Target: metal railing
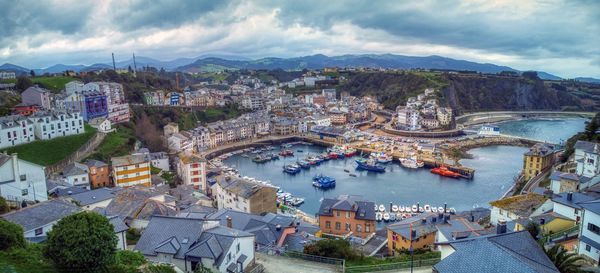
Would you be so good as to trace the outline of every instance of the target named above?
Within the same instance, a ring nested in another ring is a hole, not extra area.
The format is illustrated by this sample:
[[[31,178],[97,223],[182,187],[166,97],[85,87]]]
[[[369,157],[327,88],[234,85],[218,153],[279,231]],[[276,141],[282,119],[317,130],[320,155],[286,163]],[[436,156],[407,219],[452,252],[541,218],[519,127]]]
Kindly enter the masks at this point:
[[[341,259],[327,257],[311,255],[293,251],[287,251],[283,253],[283,256],[300,259],[315,262],[330,264],[334,265],[343,266],[345,265],[345,260]]]
[[[385,271],[402,269],[411,268],[411,262],[407,261],[408,262],[403,262],[380,264],[375,265],[353,266],[349,266],[345,268],[345,273],[357,273],[368,272]],[[412,268],[425,267],[430,267],[434,265],[440,261],[439,257],[434,259],[430,259],[414,260],[412,263]]]
[[[570,228],[542,237],[542,242],[547,243],[553,241],[557,239],[565,238],[572,234],[576,232],[578,233],[580,229],[580,225],[576,225]]]

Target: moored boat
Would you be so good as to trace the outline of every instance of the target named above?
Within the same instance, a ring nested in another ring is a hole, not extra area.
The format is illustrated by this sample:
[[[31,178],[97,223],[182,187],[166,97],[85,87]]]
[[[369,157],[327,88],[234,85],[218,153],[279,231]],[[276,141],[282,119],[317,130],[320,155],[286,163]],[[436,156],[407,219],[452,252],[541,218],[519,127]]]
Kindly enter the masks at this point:
[[[294,154],[292,150],[287,149],[285,150],[280,151],[279,155],[282,156],[286,157],[290,156],[294,156]]]
[[[357,169],[362,170],[364,170],[374,172],[385,172],[385,167],[377,163],[372,159],[370,159],[365,161],[363,160],[356,160],[357,165]]]
[[[418,160],[414,157],[409,157],[411,158],[400,158],[400,163],[403,167],[417,169],[415,168],[420,168],[424,166],[424,162]]]
[[[310,164],[307,162],[303,160],[299,160],[298,162],[297,160],[297,164],[301,166],[299,167],[306,169],[310,168]]]
[[[442,165],[442,166],[435,168],[431,169],[431,173],[437,174],[441,176],[453,178],[460,178],[461,176],[459,173],[449,170],[446,166]]]
[[[312,183],[315,187],[323,189],[327,189],[335,187],[336,183],[336,181],[334,178],[326,176],[320,175],[316,175],[318,176],[313,177],[313,181]]]
[[[283,171],[289,174],[296,174],[300,172],[301,170],[299,165],[295,164],[288,164],[283,167]]]

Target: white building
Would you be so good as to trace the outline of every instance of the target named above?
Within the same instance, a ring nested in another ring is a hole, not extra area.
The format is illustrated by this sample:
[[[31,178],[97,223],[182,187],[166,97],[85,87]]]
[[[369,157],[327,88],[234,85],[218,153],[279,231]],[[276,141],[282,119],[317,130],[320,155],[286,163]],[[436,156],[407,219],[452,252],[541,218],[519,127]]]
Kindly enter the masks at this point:
[[[184,185],[192,185],[196,189],[206,193],[208,186],[206,180],[206,161],[199,157],[194,155],[189,155],[181,154],[178,156],[177,169],[177,175],[181,178]]]
[[[18,115],[0,117],[0,148],[10,147],[31,142],[35,140],[33,127],[33,123],[28,118]]]
[[[169,150],[176,152],[185,152],[183,151],[193,152],[194,148],[194,139],[192,138],[190,133],[183,131],[181,132],[175,133],[170,136],[167,138],[168,146]]]
[[[6,199],[20,202],[24,200],[32,202],[37,201],[44,201],[48,200],[44,167],[18,158],[17,154],[9,155],[0,153],[0,195]]]
[[[589,203],[583,203],[579,204],[583,207],[583,217],[580,234],[578,250],[578,254],[583,255],[595,261],[596,265],[600,260],[600,202],[591,202]]]
[[[253,110],[256,110],[264,108],[263,100],[261,97],[257,96],[243,96],[241,103],[242,108]]]
[[[452,109],[450,108],[438,107],[436,113],[438,121],[441,126],[446,126],[450,124],[452,120]]]
[[[418,130],[421,128],[420,123],[420,115],[418,110],[406,107],[407,108],[399,108],[397,111],[397,124],[400,129],[403,129],[413,131]]]
[[[108,119],[114,124],[129,121],[130,117],[129,105],[125,99],[124,90],[122,85],[118,83],[108,82],[91,82],[84,85],[83,90],[86,91],[97,91],[102,93],[106,95],[107,103],[108,115]]]
[[[112,129],[112,124],[110,120],[102,117],[100,117],[89,120],[88,124],[92,127],[103,133],[108,133],[114,131],[113,127]]]
[[[131,155],[142,155],[144,156],[146,161],[149,161],[152,167],[158,168],[164,171],[170,171],[170,163],[169,158],[167,153],[163,152],[156,152],[152,153],[146,148],[142,148]]]
[[[577,163],[576,174],[580,176],[591,178],[596,176],[600,174],[600,144],[586,141],[577,141],[574,147],[575,149],[575,162]]]
[[[68,185],[73,186],[81,187],[85,188],[90,189],[90,183],[89,178],[88,169],[87,165],[75,162],[66,166],[63,170],[63,176],[64,180]]]
[[[15,79],[16,77],[16,73],[11,71],[0,71],[0,79]]]
[[[83,92],[84,88],[84,83],[83,83],[80,81],[74,80],[76,81],[67,82],[69,83],[65,84],[65,91],[68,96],[76,93],[80,94]]]
[[[75,112],[71,113],[55,111],[45,111],[43,112],[39,111],[29,117],[29,118],[33,123],[34,132],[37,139],[45,140],[59,137],[85,133],[84,129],[83,118],[79,112]]]

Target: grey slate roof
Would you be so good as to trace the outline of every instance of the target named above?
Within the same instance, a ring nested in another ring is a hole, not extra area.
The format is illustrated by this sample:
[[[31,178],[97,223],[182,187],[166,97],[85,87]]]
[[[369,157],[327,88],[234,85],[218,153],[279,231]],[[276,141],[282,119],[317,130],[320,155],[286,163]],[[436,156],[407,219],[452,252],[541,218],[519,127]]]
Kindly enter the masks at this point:
[[[262,189],[272,187],[258,183],[252,182],[251,181],[236,177],[226,176],[226,177],[218,179],[217,183],[222,187],[225,191],[234,193],[239,196],[247,199],[251,197],[256,193]]]
[[[20,210],[8,213],[1,216],[3,218],[11,222],[21,225],[25,231],[33,230],[63,218],[81,211],[82,210],[73,203],[63,200],[57,199],[44,202],[27,207]]]
[[[374,202],[367,201],[361,200],[361,196],[351,195],[340,195],[335,199],[327,198],[322,201],[318,214],[324,216],[333,216],[333,210],[347,211],[351,211],[355,212],[355,218],[363,220],[375,220],[375,213]]]
[[[575,144],[574,147],[574,149],[578,150],[582,150],[587,153],[600,153],[600,144],[587,141],[578,140]]]
[[[461,239],[478,236],[485,234],[488,234],[485,229],[476,222],[471,222],[466,219],[462,218],[451,218],[447,223],[443,223],[436,225],[439,232],[442,233],[447,240],[454,240]]]
[[[80,163],[75,162],[66,166],[63,170],[63,175],[66,177],[76,175],[83,175],[88,173],[88,166]]]
[[[564,192],[566,193],[555,194],[552,199],[553,202],[565,205],[574,208],[581,209],[581,207],[580,203],[588,202],[596,200],[600,200],[600,198],[593,196],[590,194],[579,193],[577,192],[572,193],[572,199],[571,201],[567,200],[567,194],[569,193]]]
[[[81,206],[85,206],[104,201],[111,199],[115,197],[115,193],[111,189],[105,188],[99,188],[97,189],[83,192],[72,195],[69,197],[78,202]]]
[[[84,163],[89,167],[101,167],[108,166],[105,162],[93,159],[89,159]]]
[[[600,215],[600,201],[593,201],[595,202],[580,203],[579,205],[587,211],[590,211],[596,214]]]
[[[210,258],[215,260],[217,266],[220,266],[225,256],[224,254],[229,250],[235,238],[240,237],[249,237],[254,236],[249,233],[220,226],[215,227],[208,229],[204,229],[203,225],[207,220],[174,217],[154,216],[151,219],[136,245],[135,249],[145,255],[154,256],[158,253],[163,253],[172,254],[175,259],[183,259],[187,257],[200,258]]]
[[[111,216],[113,217],[108,217],[109,221],[113,226],[113,229],[115,233],[118,233],[123,232],[129,229],[129,227],[124,223],[122,219],[117,216]]]
[[[576,174],[572,173],[562,172],[554,170],[551,174],[550,177],[550,179],[555,181],[559,181],[562,179],[575,181],[579,181],[579,177]]]
[[[519,232],[509,233],[479,237],[451,242],[448,243],[456,250],[454,252],[434,266],[435,271],[440,273],[469,272],[506,273],[526,273],[530,272],[549,273],[557,273],[559,272],[547,256],[542,249],[526,230]]]
[[[393,224],[388,225],[386,228],[398,234],[407,239],[411,237],[410,231],[412,230],[416,231],[416,238],[419,238],[425,235],[433,233],[437,231],[436,224],[443,220],[441,218],[439,221],[436,213],[424,213],[424,214],[402,220]],[[425,219],[425,222],[422,220]],[[412,239],[415,240],[415,238]]]

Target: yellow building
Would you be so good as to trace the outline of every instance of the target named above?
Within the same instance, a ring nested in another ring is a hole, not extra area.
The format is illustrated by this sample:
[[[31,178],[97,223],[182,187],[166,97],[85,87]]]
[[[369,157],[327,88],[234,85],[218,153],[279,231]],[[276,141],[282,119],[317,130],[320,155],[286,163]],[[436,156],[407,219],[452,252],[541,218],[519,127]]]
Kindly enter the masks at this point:
[[[516,221],[514,231],[518,231],[525,230],[528,223],[531,222],[538,223],[540,227],[540,234],[546,235],[556,233],[570,228],[576,225],[575,221],[563,216],[553,212],[549,212],[533,217],[530,219],[521,219]]]
[[[144,155],[130,155],[126,156],[116,157],[111,158],[112,166],[112,174],[115,186],[120,187],[129,187],[137,185],[151,186],[151,175],[150,162],[146,160]]]
[[[552,167],[555,162],[555,151],[554,146],[549,144],[543,143],[538,143],[531,147],[529,151],[524,154],[524,159],[523,172],[526,182],[540,173]]]
[[[406,219],[396,223],[386,226],[388,240],[387,245],[389,255],[394,255],[400,251],[404,251],[409,250],[412,245],[412,249],[431,249],[435,242],[437,229],[435,225],[437,221],[436,214],[434,213],[420,215]]]

